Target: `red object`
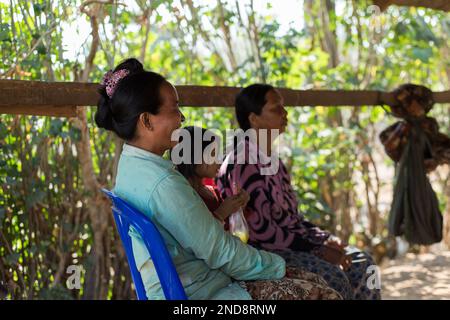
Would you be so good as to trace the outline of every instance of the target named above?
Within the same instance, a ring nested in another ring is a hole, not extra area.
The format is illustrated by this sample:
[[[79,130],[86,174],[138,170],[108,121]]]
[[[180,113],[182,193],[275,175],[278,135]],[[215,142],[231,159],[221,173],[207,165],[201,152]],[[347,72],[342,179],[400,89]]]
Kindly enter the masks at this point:
[[[201,194],[198,195],[202,198],[202,199],[208,208],[211,212],[212,213],[219,207],[223,200],[222,200],[220,195],[216,189],[213,186],[207,185],[204,186],[209,190],[210,194],[209,198]]]
[[[216,187],[216,186],[215,182],[213,178],[204,178],[203,180],[203,184],[207,186],[209,186]]]

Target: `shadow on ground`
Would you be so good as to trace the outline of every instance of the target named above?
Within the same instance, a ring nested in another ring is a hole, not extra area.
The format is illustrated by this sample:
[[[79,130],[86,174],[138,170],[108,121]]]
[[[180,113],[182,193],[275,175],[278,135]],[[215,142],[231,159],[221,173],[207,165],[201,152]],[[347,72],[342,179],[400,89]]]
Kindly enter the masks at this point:
[[[450,299],[450,251],[445,251],[437,254],[429,253],[417,255],[413,254],[408,254],[404,257],[387,262],[382,267],[382,291],[384,300],[395,299],[404,299],[408,300],[415,299]]]

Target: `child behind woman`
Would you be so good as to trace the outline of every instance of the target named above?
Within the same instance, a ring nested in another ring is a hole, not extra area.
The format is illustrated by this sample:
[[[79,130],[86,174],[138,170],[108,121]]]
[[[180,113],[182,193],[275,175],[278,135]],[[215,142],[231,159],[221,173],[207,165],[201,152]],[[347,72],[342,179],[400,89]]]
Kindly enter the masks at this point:
[[[205,185],[203,180],[216,178],[220,165],[215,161],[206,161],[211,163],[206,163],[203,158],[204,155],[213,158],[209,160],[216,160],[215,150],[218,150],[218,146],[208,149],[212,151],[210,155],[205,154],[205,149],[213,143],[218,143],[218,137],[214,136],[210,141],[202,141],[201,147],[196,150],[194,137],[203,137],[207,130],[199,127],[189,126],[184,128],[190,137],[190,160],[177,165],[177,170],[187,179],[194,189],[204,201],[211,213],[227,227],[225,222],[228,217],[240,208],[245,208],[249,200],[249,196],[246,191],[238,187],[238,193],[225,199],[221,198],[220,194],[216,188],[210,185]],[[315,274],[296,267],[288,267],[286,270],[286,277],[282,280],[278,280],[278,284],[268,281],[240,281],[239,285],[244,288],[251,294],[253,298],[272,299],[277,296],[287,299],[322,299],[343,299],[338,293],[329,287],[323,278]],[[201,151],[202,164],[194,164],[195,155],[195,151]],[[172,161],[175,161],[172,153]],[[180,157],[182,157],[182,152],[179,153]],[[281,292],[280,287],[284,288]]]
[[[240,189],[238,193],[223,200],[217,189],[213,186],[204,184],[204,179],[215,179],[220,167],[216,160],[217,155],[214,150],[218,150],[218,137],[214,135],[210,141],[202,141],[201,149],[202,157],[202,163],[198,164],[194,164],[195,151],[194,144],[194,137],[203,137],[207,130],[203,128],[191,126],[183,128],[190,135],[190,161],[181,163],[177,165],[177,169],[189,182],[205,203],[213,215],[224,224],[227,218],[233,213],[239,210],[239,208],[244,208],[249,200],[249,194],[244,190]],[[207,147],[211,148],[211,154],[205,156],[210,156],[214,161],[207,161],[214,163],[209,164],[203,161],[203,155]],[[214,148],[209,147],[212,143],[216,144]],[[183,156],[182,151],[179,156]]]

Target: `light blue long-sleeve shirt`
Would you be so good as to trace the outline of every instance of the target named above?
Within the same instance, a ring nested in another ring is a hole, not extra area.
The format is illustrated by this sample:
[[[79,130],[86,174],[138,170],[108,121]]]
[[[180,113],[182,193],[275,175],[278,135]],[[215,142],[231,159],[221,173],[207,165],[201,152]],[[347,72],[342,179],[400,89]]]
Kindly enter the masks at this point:
[[[259,250],[242,243],[239,239],[224,231],[223,226],[212,215],[202,200],[184,177],[176,170],[171,162],[153,153],[125,144],[120,158],[114,192],[120,197],[139,210],[153,221],[163,237],[189,299],[251,299],[250,295],[233,280],[281,279],[285,273],[285,262],[280,256],[264,251]],[[149,254],[139,235],[131,228],[129,233],[132,237],[133,251],[137,267],[141,274],[149,299],[164,299],[163,292]]]

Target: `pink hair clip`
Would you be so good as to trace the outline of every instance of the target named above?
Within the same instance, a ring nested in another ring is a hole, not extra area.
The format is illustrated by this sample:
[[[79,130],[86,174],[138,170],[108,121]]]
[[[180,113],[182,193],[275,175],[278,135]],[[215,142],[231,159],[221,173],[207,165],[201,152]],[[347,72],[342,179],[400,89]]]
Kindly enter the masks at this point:
[[[115,72],[109,71],[105,74],[102,80],[101,84],[106,86],[106,92],[110,99],[113,95],[120,80],[121,80],[125,77],[130,73],[129,70],[123,69],[122,69]]]

